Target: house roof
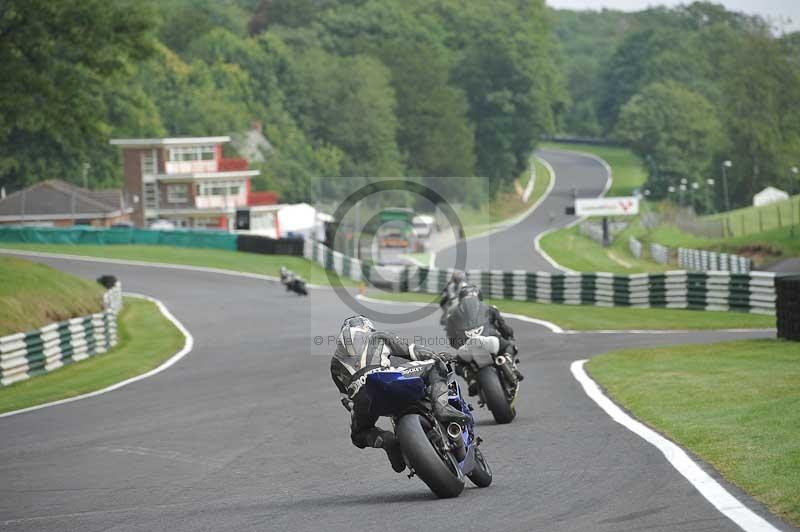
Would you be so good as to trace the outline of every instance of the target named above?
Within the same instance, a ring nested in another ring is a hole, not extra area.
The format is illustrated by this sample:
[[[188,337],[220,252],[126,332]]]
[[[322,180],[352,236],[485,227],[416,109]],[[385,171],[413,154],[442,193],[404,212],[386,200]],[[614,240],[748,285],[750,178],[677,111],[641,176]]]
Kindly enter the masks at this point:
[[[98,218],[117,216],[130,210],[124,208],[120,189],[93,191],[81,188],[61,180],[47,180],[11,194],[0,201],[0,218],[8,220],[22,217],[39,218],[83,218],[87,217]]]
[[[227,143],[231,140],[229,136],[216,136],[212,137],[190,137],[168,138],[121,139],[111,139],[109,144],[125,147],[148,147],[172,145],[188,145],[211,144]]]

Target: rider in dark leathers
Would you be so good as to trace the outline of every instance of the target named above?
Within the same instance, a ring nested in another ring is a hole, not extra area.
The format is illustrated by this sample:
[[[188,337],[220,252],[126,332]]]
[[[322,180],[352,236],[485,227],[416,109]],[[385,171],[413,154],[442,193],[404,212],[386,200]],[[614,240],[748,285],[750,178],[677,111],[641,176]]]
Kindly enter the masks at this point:
[[[504,319],[497,308],[484,303],[481,291],[473,285],[466,285],[459,291],[459,305],[450,313],[446,326],[446,331],[450,345],[456,350],[467,343],[469,333],[473,332],[481,336],[497,336],[500,346],[498,353],[508,355],[512,362],[516,360],[517,350],[513,330]],[[462,373],[465,368],[459,366],[459,373],[469,381],[469,395],[476,395],[476,384],[469,376]],[[519,380],[523,380],[523,376],[514,364],[515,374]]]
[[[377,417],[370,412],[370,400],[367,394],[361,392],[364,380],[359,378],[368,372],[389,370],[392,356],[420,362],[405,363],[394,368],[414,365],[421,368],[422,377],[428,383],[428,394],[436,417],[446,425],[452,421],[464,425],[467,420],[463,413],[448,404],[447,369],[444,363],[446,356],[404,342],[395,334],[376,331],[370,320],[362,316],[355,316],[345,320],[340,332],[336,348],[331,361],[331,375],[340,393],[340,401],[351,413],[351,439],[354,445],[360,448],[384,448],[394,470],[401,473],[406,466],[394,433],[376,427]]]
[[[444,326],[446,323],[448,313],[454,302],[458,300],[459,292],[466,284],[466,276],[464,272],[459,270],[455,270],[452,275],[450,280],[440,294],[440,307],[442,311],[442,316],[440,322]]]

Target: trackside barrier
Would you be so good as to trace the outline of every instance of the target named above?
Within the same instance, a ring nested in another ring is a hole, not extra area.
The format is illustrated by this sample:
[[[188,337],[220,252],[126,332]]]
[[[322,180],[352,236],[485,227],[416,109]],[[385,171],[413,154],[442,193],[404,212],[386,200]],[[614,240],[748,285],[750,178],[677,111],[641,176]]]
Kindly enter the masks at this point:
[[[77,226],[66,228],[14,226],[0,226],[0,242],[52,244],[87,244],[104,245],[127,244],[159,245],[237,250],[237,235],[225,232],[180,230],[170,231],[122,227],[118,228],[97,228],[86,226]]]
[[[121,285],[118,283],[104,294],[104,310],[98,313],[50,324],[36,330],[0,337],[0,387],[33,377],[105,352],[117,344],[117,316],[122,307]]]
[[[668,247],[655,243],[650,243],[650,256],[652,260],[658,263],[663,264],[668,264],[670,255]]]
[[[800,275],[776,277],[777,305],[776,311],[777,317],[778,338],[796,341],[800,341]]]
[[[750,271],[752,267],[752,261],[748,258],[733,254],[719,253],[703,250],[684,248],[678,248],[678,265],[688,270],[701,271],[730,271],[736,273],[745,273]]]
[[[638,259],[642,259],[643,245],[639,240],[632,236],[629,236],[629,248],[632,255]]]
[[[552,274],[543,272],[467,270],[466,274],[469,282],[480,287],[486,297],[497,299],[582,305],[652,307],[700,310],[735,311],[775,315],[775,274],[768,272],[735,273],[718,271],[706,272],[688,272],[683,270],[647,274],[619,275],[608,273],[566,273]],[[372,283],[374,278],[396,290],[436,294],[443,290],[454,270],[407,266],[385,267],[364,267],[357,261],[332,250],[317,242],[306,240],[306,257],[342,276]],[[343,265],[348,259],[351,264],[350,270]]]

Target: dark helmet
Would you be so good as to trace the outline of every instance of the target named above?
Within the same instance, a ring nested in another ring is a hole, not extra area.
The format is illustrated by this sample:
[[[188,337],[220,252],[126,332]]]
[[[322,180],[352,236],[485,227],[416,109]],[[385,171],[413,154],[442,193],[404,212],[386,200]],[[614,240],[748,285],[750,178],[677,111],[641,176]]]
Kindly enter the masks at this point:
[[[473,285],[466,285],[461,288],[458,295],[459,297],[459,301],[462,301],[467,298],[472,297],[477,297],[479,301],[483,300],[482,292],[477,286]]]
[[[347,365],[351,367],[356,371],[371,365],[388,365],[389,359],[383,356],[384,344],[382,340],[374,341],[372,337],[375,330],[374,326],[368,318],[359,315],[348,318],[343,322],[337,342],[337,351],[343,356],[347,358]]]

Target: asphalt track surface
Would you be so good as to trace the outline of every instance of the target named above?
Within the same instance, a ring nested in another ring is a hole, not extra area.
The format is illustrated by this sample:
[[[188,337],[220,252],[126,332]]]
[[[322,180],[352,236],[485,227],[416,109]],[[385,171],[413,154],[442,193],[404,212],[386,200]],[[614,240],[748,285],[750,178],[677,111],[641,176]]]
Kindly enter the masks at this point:
[[[509,426],[495,426],[485,408],[476,410],[477,430],[494,471],[494,484],[486,489],[469,488],[456,500],[436,500],[420,480],[392,473],[382,450],[357,450],[349,441],[349,418],[329,377],[329,357],[310,354],[328,350],[312,347],[313,337],[336,334],[342,318],[352,313],[330,289],[320,289],[303,299],[263,281],[217,274],[47,258],[34,259],[91,279],[108,272],[119,276],[126,290],[159,297],[195,337],[194,351],[166,371],[105,395],[0,419],[0,531],[320,531],[380,530],[385,531],[621,531],[625,530],[732,531],[739,528],[718,512],[649,444],[610,419],[584,392],[568,371],[571,361],[618,348],[767,336],[771,333],[588,334],[556,335],[542,327],[513,321],[521,349],[525,379],[518,402],[519,417]],[[401,335],[442,337],[435,314],[420,321],[392,328]],[[722,481],[743,502],[784,530],[792,528],[767,515],[761,506]]]
[[[520,222],[500,232],[467,240],[466,269],[491,269],[507,271],[516,270],[555,272],[560,271],[539,254],[534,247],[534,240],[537,235],[549,229],[562,227],[576,220],[575,216],[565,215],[565,208],[573,203],[574,193],[577,198],[591,198],[600,196],[604,190],[609,176],[605,167],[595,158],[573,152],[543,149],[536,152],[537,156],[548,162],[555,171],[555,184],[551,192],[533,212]],[[436,266],[449,268],[455,266],[456,252],[452,246],[438,253],[436,259]]]

